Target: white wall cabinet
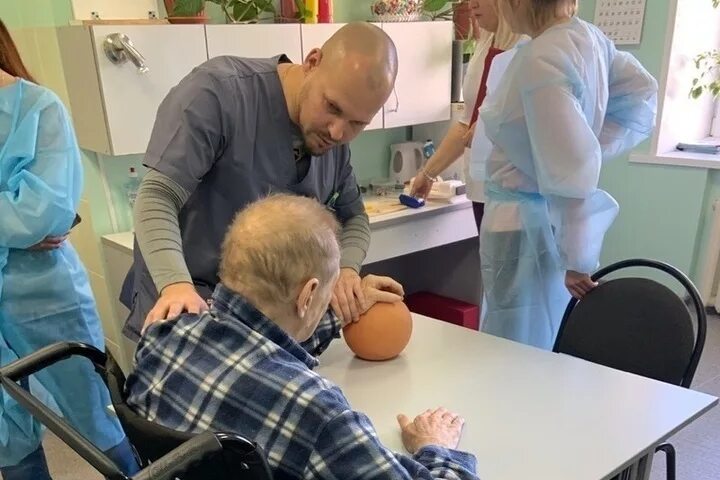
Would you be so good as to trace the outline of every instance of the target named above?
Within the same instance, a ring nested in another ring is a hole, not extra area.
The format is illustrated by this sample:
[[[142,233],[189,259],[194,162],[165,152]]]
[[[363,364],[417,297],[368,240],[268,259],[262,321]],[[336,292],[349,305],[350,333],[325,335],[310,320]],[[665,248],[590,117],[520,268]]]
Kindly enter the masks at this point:
[[[405,23],[384,23],[383,28],[395,43],[398,53],[399,65],[395,88],[397,99],[392,94],[386,104],[384,111],[384,128],[390,128],[448,120],[451,112],[451,77],[453,26],[452,22],[409,22]]]
[[[175,85],[196,66],[207,59],[207,55],[204,26],[190,25],[175,26],[159,25],[104,25],[85,27],[62,27],[57,31],[74,122],[81,147],[109,155],[121,155],[141,153],[146,150],[159,104],[171,88]],[[143,58],[148,71],[140,74],[139,68],[129,59],[121,64],[114,64],[103,51],[107,36],[117,33],[124,34]]]
[[[266,58],[285,53],[293,63],[300,63],[303,57],[301,45],[300,24],[266,24],[232,25],[206,25],[207,52],[209,58],[224,55],[230,55],[249,58]]]
[[[343,24],[267,24],[261,25],[109,25],[60,27],[57,31],[74,122],[80,147],[107,155],[122,155],[145,153],[159,105],[170,89],[195,67],[210,58],[221,55],[233,55],[260,58],[285,53],[298,64],[312,48],[319,47]],[[393,38],[398,50],[399,68],[395,91],[367,129],[393,128],[450,119],[450,80],[451,72],[452,22],[406,22],[379,25]],[[128,61],[114,64],[105,52],[106,39],[114,34],[124,34],[143,58],[148,71],[140,74],[129,47],[121,46]]]

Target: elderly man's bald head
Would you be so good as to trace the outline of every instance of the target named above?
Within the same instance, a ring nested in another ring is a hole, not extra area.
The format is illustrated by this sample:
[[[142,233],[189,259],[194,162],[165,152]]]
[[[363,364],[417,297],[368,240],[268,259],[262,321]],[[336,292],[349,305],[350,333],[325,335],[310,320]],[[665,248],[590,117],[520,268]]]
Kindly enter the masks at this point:
[[[355,22],[343,26],[319,48],[312,49],[303,62],[305,78],[300,92],[298,106],[298,123],[302,131],[306,147],[318,156],[336,145],[350,142],[370,123],[383,106],[392,92],[397,74],[398,60],[395,45],[387,34],[380,28],[369,23]]]

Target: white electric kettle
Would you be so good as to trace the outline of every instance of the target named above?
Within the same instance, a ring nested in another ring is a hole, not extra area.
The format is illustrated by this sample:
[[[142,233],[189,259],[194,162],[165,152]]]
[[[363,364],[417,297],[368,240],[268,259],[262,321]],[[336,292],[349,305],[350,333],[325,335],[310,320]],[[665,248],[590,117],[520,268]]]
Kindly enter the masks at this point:
[[[402,184],[411,180],[424,163],[424,158],[422,149],[423,144],[419,142],[404,142],[391,145],[391,157],[388,177],[397,183]]]

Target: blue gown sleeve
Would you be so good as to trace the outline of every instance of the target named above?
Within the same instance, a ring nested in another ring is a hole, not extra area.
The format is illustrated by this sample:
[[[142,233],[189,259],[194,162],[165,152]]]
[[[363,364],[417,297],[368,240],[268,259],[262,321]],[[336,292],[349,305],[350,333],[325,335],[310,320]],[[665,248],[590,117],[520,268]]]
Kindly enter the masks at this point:
[[[604,160],[612,159],[632,149],[651,135],[655,127],[658,85],[656,80],[648,73],[635,57],[626,52],[616,51],[609,70],[609,96],[605,121],[599,137]]]
[[[21,119],[16,130],[8,139],[9,145],[8,151],[2,161],[14,161],[7,183],[7,188],[0,192],[0,216],[3,226],[0,230],[0,247],[22,249],[28,248],[50,235],[61,235],[67,233],[72,224],[82,189],[82,169],[79,150],[68,114],[59,99],[52,94],[50,101],[39,101]]]
[[[600,143],[587,121],[574,93],[572,77],[558,70],[553,72],[554,66],[548,64],[545,78],[551,79],[521,92],[539,190],[548,200],[550,219],[554,228],[555,239],[564,269],[587,273],[593,272],[597,268],[603,237],[618,213],[618,205],[610,195],[598,189],[599,175],[603,157]]]

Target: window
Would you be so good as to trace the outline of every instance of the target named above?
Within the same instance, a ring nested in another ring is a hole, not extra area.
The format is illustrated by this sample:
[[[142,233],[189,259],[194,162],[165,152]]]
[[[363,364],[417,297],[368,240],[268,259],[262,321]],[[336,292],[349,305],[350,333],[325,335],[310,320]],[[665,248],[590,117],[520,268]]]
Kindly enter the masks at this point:
[[[720,155],[701,154],[677,151],[677,143],[703,143],[720,139],[720,102],[707,93],[694,100],[689,94],[694,80],[699,74],[694,61],[698,54],[720,47],[720,8],[713,8],[713,0],[670,0],[662,74],[658,79],[660,84],[657,126],[650,154],[631,154],[631,161],[691,166],[720,169]]]

